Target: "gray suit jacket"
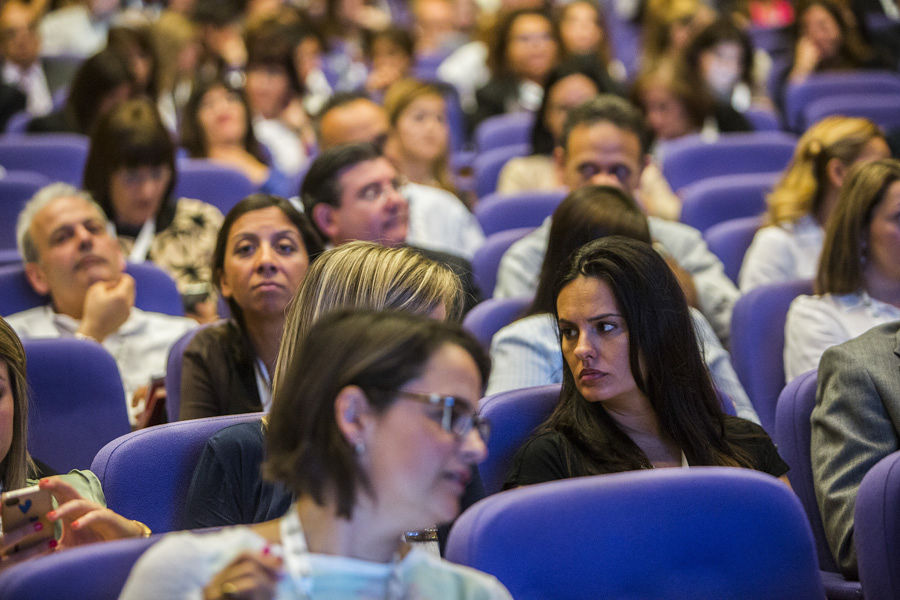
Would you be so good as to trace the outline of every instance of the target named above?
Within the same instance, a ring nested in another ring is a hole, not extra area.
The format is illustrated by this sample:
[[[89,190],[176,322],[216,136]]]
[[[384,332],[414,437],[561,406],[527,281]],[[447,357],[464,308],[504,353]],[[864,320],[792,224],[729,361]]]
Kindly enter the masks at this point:
[[[900,449],[900,320],[876,327],[856,338],[827,350],[820,361],[818,372],[817,402],[811,417],[811,443],[812,465],[816,496],[830,548],[843,574],[854,579],[858,578],[857,555],[853,540],[854,505],[858,488],[865,474],[882,458]]]

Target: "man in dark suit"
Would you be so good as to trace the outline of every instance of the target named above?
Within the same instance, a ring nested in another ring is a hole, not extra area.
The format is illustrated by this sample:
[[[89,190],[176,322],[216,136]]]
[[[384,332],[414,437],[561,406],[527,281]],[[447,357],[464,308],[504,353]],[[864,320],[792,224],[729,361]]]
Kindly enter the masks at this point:
[[[900,320],[876,327],[856,338],[827,350],[819,363],[817,401],[811,417],[811,443],[812,465],[816,496],[829,545],[841,571],[847,578],[858,579],[857,555],[853,539],[855,500],[860,483],[865,475],[880,459],[900,449]]]

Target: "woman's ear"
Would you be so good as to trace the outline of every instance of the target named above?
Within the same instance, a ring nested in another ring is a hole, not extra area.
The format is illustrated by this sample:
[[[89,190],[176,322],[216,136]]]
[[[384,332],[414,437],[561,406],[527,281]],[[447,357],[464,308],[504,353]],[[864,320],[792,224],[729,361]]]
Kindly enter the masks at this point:
[[[339,429],[352,448],[364,448],[366,435],[371,423],[371,412],[367,397],[361,388],[355,385],[342,388],[334,401],[335,420]]]
[[[844,162],[837,158],[830,158],[826,164],[826,172],[830,185],[835,189],[840,189],[842,185],[847,172],[847,166]]]

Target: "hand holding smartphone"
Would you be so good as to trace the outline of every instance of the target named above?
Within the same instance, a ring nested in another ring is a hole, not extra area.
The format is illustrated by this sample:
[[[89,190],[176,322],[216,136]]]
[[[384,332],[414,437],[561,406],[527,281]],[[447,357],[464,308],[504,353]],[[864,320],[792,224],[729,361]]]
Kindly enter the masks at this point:
[[[54,524],[47,519],[47,513],[53,509],[51,493],[36,485],[0,494],[0,516],[3,536],[0,540],[0,561],[16,561],[52,550],[56,545]]]

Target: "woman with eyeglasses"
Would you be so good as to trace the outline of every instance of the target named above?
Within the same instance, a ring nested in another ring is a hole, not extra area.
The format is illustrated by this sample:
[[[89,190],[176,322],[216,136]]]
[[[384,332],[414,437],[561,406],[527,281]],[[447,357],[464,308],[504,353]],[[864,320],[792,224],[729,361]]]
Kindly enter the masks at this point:
[[[419,548],[409,549],[401,540],[405,530],[455,518],[472,467],[486,456],[486,425],[475,412],[488,370],[488,360],[478,343],[458,326],[420,316],[391,312],[341,312],[326,316],[315,325],[289,360],[284,379],[277,388],[268,435],[265,474],[289,488],[297,498],[283,518],[248,527],[237,526],[212,534],[172,533],[148,551],[137,563],[120,598],[255,598],[512,598],[494,577],[446,562]]]

